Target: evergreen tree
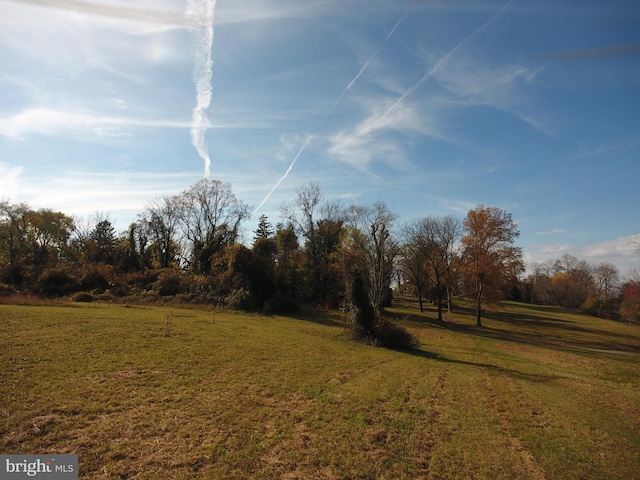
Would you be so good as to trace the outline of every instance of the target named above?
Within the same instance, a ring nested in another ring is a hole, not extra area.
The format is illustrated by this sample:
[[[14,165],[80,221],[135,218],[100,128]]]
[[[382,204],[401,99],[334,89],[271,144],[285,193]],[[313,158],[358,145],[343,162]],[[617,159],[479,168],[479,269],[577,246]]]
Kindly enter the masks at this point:
[[[263,214],[259,218],[259,223],[256,231],[254,237],[254,243],[259,239],[264,239],[271,238],[275,233],[272,224],[268,221],[268,217]]]
[[[97,223],[93,231],[90,233],[89,238],[92,242],[93,251],[92,252],[92,261],[113,264],[115,259],[115,253],[116,237],[115,230],[111,222],[107,219],[103,219]]]

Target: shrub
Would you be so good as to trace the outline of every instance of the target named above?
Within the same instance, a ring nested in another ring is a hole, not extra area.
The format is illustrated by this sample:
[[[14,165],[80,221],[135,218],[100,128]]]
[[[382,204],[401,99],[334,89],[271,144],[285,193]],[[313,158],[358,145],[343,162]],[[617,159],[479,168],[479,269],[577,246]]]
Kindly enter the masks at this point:
[[[382,306],[385,307],[390,307],[392,306],[393,298],[393,290],[390,288],[388,288],[382,302]]]
[[[157,281],[159,277],[160,271],[155,269],[149,269],[142,272],[136,272],[125,275],[125,280],[130,286],[132,288],[138,291],[142,291],[149,290],[153,289],[153,284]]]
[[[112,271],[113,268],[109,265],[103,264],[92,264],[84,266],[82,273],[82,276],[80,281],[80,285],[83,290],[94,290],[99,293],[103,293],[111,285]]]
[[[411,350],[419,347],[419,340],[415,337],[403,327],[394,323],[390,319],[383,317],[378,320],[374,329],[373,335],[375,339],[375,343],[379,346],[396,350],[403,350],[401,351]]]
[[[72,299],[75,302],[84,302],[89,303],[93,301],[94,297],[90,294],[86,292],[80,292],[73,296]]]
[[[127,283],[121,282],[116,282],[116,284],[111,286],[107,293],[116,297],[125,297],[131,294],[131,289]]]
[[[180,274],[179,272],[172,270],[164,270],[159,276],[157,281],[153,285],[154,289],[162,296],[173,296],[182,292],[182,284]]]
[[[239,309],[247,311],[251,311],[256,309],[256,305],[255,301],[253,297],[249,291],[242,288],[238,289],[234,289],[224,300],[224,304],[228,307],[234,309]]]
[[[0,284],[0,297],[7,297],[11,296],[16,295],[18,294],[18,290],[17,290],[12,286],[7,284],[1,283]]]
[[[640,299],[631,299],[629,300],[625,300],[623,301],[620,309],[620,313],[623,320],[631,324],[640,324]]]
[[[616,298],[604,299],[599,299],[597,296],[589,295],[582,305],[582,309],[588,313],[603,318],[614,318],[619,308],[619,302]]]
[[[37,292],[46,296],[63,296],[76,291],[79,289],[79,283],[70,273],[70,272],[63,268],[52,268],[44,271],[38,280],[37,288]]]
[[[224,295],[219,289],[214,277],[206,275],[201,275],[190,273],[182,273],[181,275],[183,288],[182,289],[184,293],[188,293],[190,300],[197,303],[217,303],[222,302],[220,297],[224,297]]]

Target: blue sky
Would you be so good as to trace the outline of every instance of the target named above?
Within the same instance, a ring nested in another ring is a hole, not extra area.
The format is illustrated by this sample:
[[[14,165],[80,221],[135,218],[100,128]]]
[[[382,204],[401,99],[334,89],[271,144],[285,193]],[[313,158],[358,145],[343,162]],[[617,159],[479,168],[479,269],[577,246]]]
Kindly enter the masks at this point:
[[[592,262],[611,261],[622,270],[640,266],[640,253],[630,240],[640,233],[640,4],[636,0],[592,1],[247,0],[125,1],[0,0],[0,197],[82,216],[104,211],[123,230],[153,198],[182,191],[206,175],[232,184],[235,193],[256,212],[245,226],[249,240],[261,213],[277,223],[281,204],[294,198],[296,189],[312,180],[319,182],[327,197],[367,205],[381,199],[405,221],[421,216],[452,214],[461,217],[481,203],[510,211],[522,232],[519,242],[529,263],[546,261],[567,253]]]

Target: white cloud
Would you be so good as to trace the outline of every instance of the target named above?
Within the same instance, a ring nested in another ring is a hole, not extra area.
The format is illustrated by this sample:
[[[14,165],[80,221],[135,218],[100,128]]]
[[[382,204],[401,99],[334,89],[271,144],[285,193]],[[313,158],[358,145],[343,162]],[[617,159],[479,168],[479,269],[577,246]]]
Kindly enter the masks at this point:
[[[16,196],[20,190],[20,183],[23,172],[23,168],[8,165],[4,163],[0,163],[0,192],[2,192],[0,199],[1,201],[5,195],[11,198]]]
[[[540,245],[527,249],[525,256],[526,263],[530,267],[535,263],[542,263],[554,260],[568,254],[593,264],[604,262],[612,263],[623,273],[634,267],[640,267],[640,247],[637,234],[633,236],[625,236],[582,246],[577,246],[570,243],[563,243]]]
[[[429,117],[419,112],[417,108],[401,103],[391,110],[388,109],[390,103],[388,99],[384,100],[369,98],[362,98],[358,100],[365,111],[365,118],[353,127],[344,129],[329,136],[329,153],[333,158],[347,163],[360,170],[366,171],[368,164],[373,161],[382,161],[395,166],[401,166],[405,161],[404,150],[403,146],[406,142],[406,135],[417,134],[443,139],[443,135]],[[400,139],[393,135],[401,134],[404,138]]]
[[[531,99],[530,88],[534,83],[542,68],[533,69],[522,65],[515,64],[498,66],[485,63],[478,59],[467,55],[455,57],[448,62],[446,67],[438,70],[433,76],[436,81],[459,101],[461,106],[470,106],[485,105],[515,116],[522,121],[547,134],[552,135],[553,131],[542,112],[537,111]]]
[[[132,22],[185,26],[190,25],[206,25],[210,22],[210,18],[192,13],[185,16],[182,12],[169,9],[158,9],[156,4],[146,8],[139,6],[134,7],[122,5],[110,5],[78,0],[22,0],[21,3],[34,5],[88,16],[94,18],[125,20]]]
[[[132,134],[124,129],[137,127],[146,128],[191,128],[192,122],[188,120],[144,119],[137,118],[105,116],[91,112],[64,110],[56,110],[44,108],[31,108],[9,117],[0,118],[0,135],[14,139],[22,139],[25,135],[34,133],[48,136],[61,135],[94,135],[100,137],[126,137]],[[202,125],[202,129],[243,128],[250,127],[253,125],[240,123],[229,123],[215,124],[207,123]]]
[[[556,234],[563,233],[567,230],[563,229],[553,229],[547,231],[537,232],[536,235],[540,236],[544,236]]]
[[[219,23],[239,23],[263,21],[271,21],[281,19],[296,19],[314,17],[324,13],[333,12],[340,7],[338,3],[331,1],[318,1],[292,2],[277,0],[266,1],[264,0],[246,0],[242,2],[223,2],[220,6],[220,12]]]
[[[148,201],[163,195],[177,193],[184,189],[189,183],[195,181],[196,176],[192,173],[163,173],[141,172],[99,173],[75,171],[62,171],[43,180],[37,177],[29,176],[27,171],[20,171],[19,187],[11,196],[11,201],[16,203],[25,202],[32,208],[50,208],[72,216],[87,216],[99,211],[112,213],[113,219],[119,228],[124,229],[144,208]],[[0,174],[4,173],[0,165]]]

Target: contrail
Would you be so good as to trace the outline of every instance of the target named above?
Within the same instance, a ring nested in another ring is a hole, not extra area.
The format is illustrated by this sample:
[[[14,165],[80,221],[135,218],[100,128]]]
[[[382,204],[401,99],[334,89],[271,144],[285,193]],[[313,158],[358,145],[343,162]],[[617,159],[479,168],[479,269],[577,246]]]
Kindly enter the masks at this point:
[[[389,40],[396,30],[406,17],[407,16],[409,12],[407,11],[396,23],[392,28],[388,34],[386,38],[386,40]]]
[[[598,48],[545,55],[537,58],[541,60],[560,60],[587,59],[613,56],[635,54],[640,53],[640,42],[635,42],[631,43]]]
[[[285,173],[278,181],[266,196],[260,204],[254,211],[253,214],[260,210],[260,208],[264,205],[271,195],[285,178],[286,178],[291,171],[297,160],[304,150],[308,145],[312,139],[313,139],[314,135],[308,135],[307,139],[298,152],[290,165]]]
[[[213,61],[211,55],[213,43],[213,25],[216,0],[188,0],[185,17],[203,17],[208,19],[207,25],[195,26],[191,28],[194,62],[194,66],[192,74],[196,89],[196,105],[193,110],[192,116],[191,137],[192,143],[199,155],[204,161],[204,176],[209,177],[211,161],[208,152],[205,136],[209,123],[205,113],[211,102],[212,92],[211,86]]]
[[[351,89],[370,64],[379,53],[379,48],[373,54],[364,64],[358,72],[341,93],[331,106],[323,118],[321,124],[323,123],[342,99],[347,92]],[[305,142],[296,155],[289,167],[285,173],[274,186],[255,210],[254,213],[260,210],[260,209],[280,184],[288,175],[291,171],[297,160],[309,143],[313,139],[314,135],[310,135]],[[386,40],[390,38],[408,14],[408,11],[395,24],[387,35]]]
[[[337,105],[341,100],[346,93],[350,90],[359,78],[364,72],[367,68],[371,62],[379,53],[379,48],[365,63],[360,70],[356,75],[349,83],[339,96],[325,115],[323,122],[332,112]],[[389,32],[386,37],[387,42],[389,40],[396,30],[406,17],[408,14],[407,10],[394,25]]]
[[[401,95],[378,119],[375,123],[377,124],[401,103],[406,97],[410,95],[423,85],[430,78],[461,48],[470,41],[474,39],[494,22],[509,6],[513,0],[509,0],[499,9],[483,24],[466,37],[450,51],[434,64],[434,66],[421,78]]]
[[[372,60],[375,58],[379,51],[378,50],[367,60],[353,79],[349,83],[330,108],[325,115],[321,123],[323,123],[344,96],[353,86],[358,79],[366,69]],[[285,173],[269,192],[260,204],[254,211],[255,214],[264,204],[280,184],[288,175],[291,171],[297,160],[309,143],[313,139],[314,135],[310,135],[298,152]]]
[[[360,70],[356,75],[349,83],[336,100],[332,105],[323,118],[323,123],[332,112],[337,105],[341,100],[345,94],[349,91],[358,79],[363,73],[366,69],[372,60],[376,57],[380,50],[377,50],[365,63]]]

